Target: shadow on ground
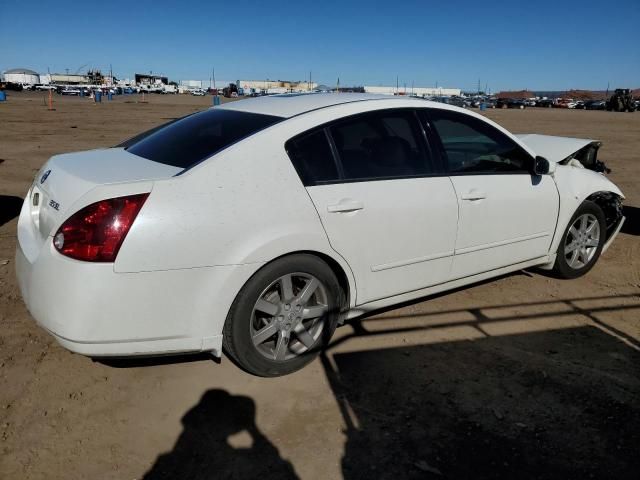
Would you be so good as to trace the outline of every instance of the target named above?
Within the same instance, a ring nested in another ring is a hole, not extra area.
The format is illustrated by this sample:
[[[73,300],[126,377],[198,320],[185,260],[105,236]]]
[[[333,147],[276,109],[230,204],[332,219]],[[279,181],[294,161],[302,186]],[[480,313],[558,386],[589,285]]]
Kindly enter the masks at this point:
[[[247,396],[233,396],[223,390],[215,389],[206,392],[198,404],[185,414],[182,420],[183,430],[172,451],[159,457],[149,472],[144,476],[144,480],[171,479],[188,479],[192,480],[207,479],[247,479],[270,478],[286,480],[297,478],[290,463],[281,458],[278,451],[260,431],[255,424],[255,402]],[[250,437],[251,445],[244,448],[234,448],[228,443],[229,436],[245,431]]]
[[[113,368],[137,368],[196,362],[211,362],[220,363],[220,359],[214,356],[210,353],[195,353],[189,354],[155,356],[121,357],[97,357],[92,360]]]
[[[622,228],[620,232],[632,235],[640,236],[640,208],[636,207],[628,206],[623,206],[623,213],[626,218],[625,223]]]
[[[0,226],[1,226],[10,221],[19,215],[22,206],[23,200],[22,198],[15,196],[0,195]]]
[[[598,319],[600,314],[640,308],[638,292],[627,295],[485,307],[409,315],[418,326],[381,329],[375,324],[381,320],[400,319],[405,315],[365,318],[345,327],[354,331],[333,342],[320,358],[345,424],[346,441],[341,460],[344,479],[537,479],[636,479],[640,464],[637,448],[640,443],[640,349],[636,340],[617,332]],[[228,395],[224,390],[210,390],[182,419],[184,429],[171,452],[161,455],[144,479],[190,478],[195,479],[296,478],[292,465],[282,459],[277,449],[255,425],[255,404],[252,398]],[[476,328],[485,335],[479,339],[360,351],[349,351],[350,342],[361,340],[363,336],[379,336],[462,325]],[[491,337],[491,326],[522,320],[544,320],[551,315],[560,320],[564,315],[579,316],[589,325]],[[250,447],[232,448],[229,438],[240,432],[251,438]],[[299,442],[306,440],[301,432]]]
[[[637,478],[640,464],[637,448],[640,443],[640,353],[635,345],[613,336],[596,325],[435,344],[322,355],[323,364],[347,426],[347,439],[342,463],[344,479],[378,478],[531,479]],[[514,320],[520,317],[487,318],[482,309],[459,310],[472,314],[479,329],[483,323]],[[624,297],[602,299],[611,311],[630,308]],[[355,336],[369,335],[366,324],[354,327]],[[593,310],[581,309],[583,315],[596,318]]]

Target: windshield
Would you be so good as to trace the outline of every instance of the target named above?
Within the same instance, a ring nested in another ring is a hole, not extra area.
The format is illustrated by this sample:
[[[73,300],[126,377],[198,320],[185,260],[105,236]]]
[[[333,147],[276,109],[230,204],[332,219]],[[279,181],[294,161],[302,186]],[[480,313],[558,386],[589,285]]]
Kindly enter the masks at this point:
[[[156,162],[180,168],[187,169],[238,141],[284,119],[274,116],[220,109],[209,109],[168,123],[150,130],[118,145],[131,153]]]

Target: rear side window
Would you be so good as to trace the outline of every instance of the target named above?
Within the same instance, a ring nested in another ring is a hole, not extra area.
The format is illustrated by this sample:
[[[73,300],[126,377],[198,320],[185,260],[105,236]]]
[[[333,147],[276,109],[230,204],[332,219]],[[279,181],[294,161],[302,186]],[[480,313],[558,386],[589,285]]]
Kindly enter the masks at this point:
[[[412,110],[402,111],[381,111],[360,115],[332,126],[330,130],[344,173],[344,179],[349,180],[378,179],[419,176],[433,173],[433,169],[425,148],[425,144],[419,124]]]
[[[306,187],[330,182],[338,180],[339,176],[333,156],[324,130],[318,130],[318,131],[298,137],[287,142],[286,149],[298,174]]]
[[[183,118],[134,138],[122,144],[129,152],[144,158],[160,163],[186,169],[209,157],[239,140],[282,120],[281,117],[219,109],[210,109]]]
[[[512,140],[497,129],[483,121],[467,115],[449,111],[432,109],[429,113],[429,118],[441,141],[444,155],[447,161],[450,174],[503,173],[529,173],[532,160],[529,154]]]

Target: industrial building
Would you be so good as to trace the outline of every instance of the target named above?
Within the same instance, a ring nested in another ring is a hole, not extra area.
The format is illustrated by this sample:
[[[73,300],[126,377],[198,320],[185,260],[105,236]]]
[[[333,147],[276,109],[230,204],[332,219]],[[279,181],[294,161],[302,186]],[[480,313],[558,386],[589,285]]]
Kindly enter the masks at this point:
[[[238,88],[242,88],[246,92],[256,91],[279,92],[301,92],[312,91],[317,87],[317,83],[305,81],[283,81],[279,80],[275,81],[269,80],[237,80],[236,84]]]
[[[366,93],[390,95],[397,95],[418,96],[422,97],[427,96],[459,96],[461,93],[461,89],[455,88],[427,87],[413,87],[381,86],[363,86]]]
[[[7,70],[3,73],[3,77],[4,81],[12,83],[21,84],[35,85],[40,83],[40,75],[36,72],[32,70],[23,68],[16,68]]]
[[[90,70],[85,74],[67,74],[53,73],[40,75],[40,83],[44,85],[50,84],[59,85],[111,85],[115,83],[116,79],[108,75],[104,75],[98,70]]]
[[[147,74],[141,74],[135,73],[135,85],[168,85],[169,81],[168,82],[168,77],[159,75]]]

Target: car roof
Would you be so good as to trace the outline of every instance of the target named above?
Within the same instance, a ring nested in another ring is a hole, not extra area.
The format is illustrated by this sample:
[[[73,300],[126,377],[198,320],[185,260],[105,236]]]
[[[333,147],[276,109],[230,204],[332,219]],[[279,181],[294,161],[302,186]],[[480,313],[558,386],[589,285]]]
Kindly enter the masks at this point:
[[[230,102],[215,108],[277,116],[288,118],[315,110],[347,103],[385,100],[391,102],[398,100],[407,100],[411,99],[422,104],[425,100],[404,96],[395,96],[355,93],[306,93],[304,94],[293,94],[271,95]]]

